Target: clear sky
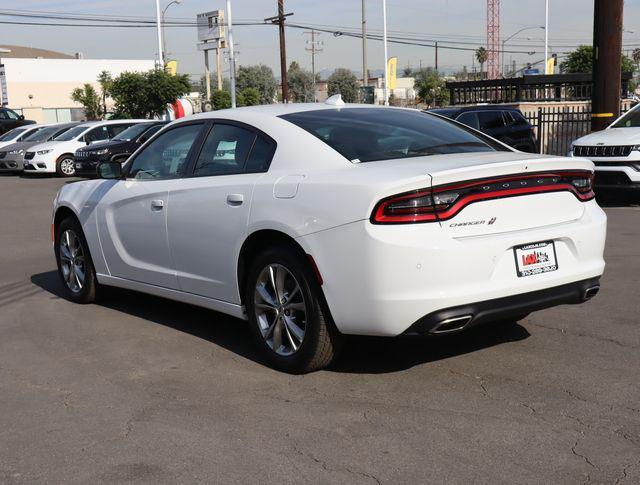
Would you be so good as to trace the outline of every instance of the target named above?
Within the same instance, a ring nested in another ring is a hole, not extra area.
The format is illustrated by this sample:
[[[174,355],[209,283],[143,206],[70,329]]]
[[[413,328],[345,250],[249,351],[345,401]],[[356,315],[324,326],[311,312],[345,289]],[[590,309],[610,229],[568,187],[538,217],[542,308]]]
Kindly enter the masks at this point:
[[[473,49],[485,43],[485,0],[388,0],[388,28],[394,35],[438,40],[444,45]],[[88,58],[154,58],[157,54],[156,31],[151,28],[82,28],[0,25],[0,44],[15,44],[52,49],[70,53],[81,51]],[[155,0],[0,0],[0,9],[32,10],[82,14],[155,17]],[[593,0],[550,0],[550,39],[554,51],[565,51],[580,43],[590,43],[592,38]],[[286,12],[295,12],[289,21],[304,24],[318,24],[336,30],[361,27],[361,0],[285,0]],[[278,74],[279,60],[277,28],[270,26],[238,26],[234,31],[239,64],[266,63]],[[323,32],[324,51],[316,57],[317,70],[345,67],[361,70],[361,40],[335,36]],[[504,39],[522,28],[544,26],[544,0],[502,0],[502,34]],[[203,69],[202,53],[196,51],[196,33],[195,28],[167,28],[167,48],[179,62],[179,71],[198,75]],[[512,57],[520,63],[542,59],[544,30],[535,28],[517,35],[507,46],[506,50],[536,52],[536,54],[506,54],[506,62]],[[233,0],[234,20],[241,21],[260,20],[276,14],[277,0]],[[389,55],[399,57],[399,66],[433,65],[434,48],[389,44]],[[171,5],[166,18],[194,20],[198,12],[225,8],[225,0],[183,0],[181,5]],[[629,49],[640,46],[640,0],[626,0],[625,9],[625,43]],[[287,29],[288,62],[295,60],[305,67],[310,67],[310,56],[305,50],[305,38],[301,30]],[[471,69],[472,51],[442,49],[439,56],[441,69],[459,69],[464,65]],[[367,0],[368,26],[373,33],[379,33],[382,27],[381,0]],[[381,69],[383,65],[382,43],[369,41],[369,69]],[[0,16],[0,20],[34,21],[30,20]],[[162,0],[164,6],[171,0]]]

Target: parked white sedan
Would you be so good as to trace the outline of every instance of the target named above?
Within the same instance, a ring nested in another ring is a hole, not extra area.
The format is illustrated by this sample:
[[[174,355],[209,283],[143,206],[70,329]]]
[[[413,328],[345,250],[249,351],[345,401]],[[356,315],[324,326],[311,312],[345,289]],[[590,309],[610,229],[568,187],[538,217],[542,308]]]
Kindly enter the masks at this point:
[[[584,302],[597,293],[603,269],[606,217],[592,193],[593,165],[590,161],[519,153],[459,123],[413,110],[355,105],[329,104],[272,105],[206,113],[172,123],[138,150],[125,165],[106,163],[99,166],[102,179],[64,185],[55,200],[52,234],[59,271],[68,298],[80,303],[92,302],[102,285],[118,286],[207,307],[249,321],[254,340],[272,365],[291,372],[306,372],[327,366],[337,353],[345,334],[389,336],[456,332],[489,321],[520,319],[533,311],[560,304]]]

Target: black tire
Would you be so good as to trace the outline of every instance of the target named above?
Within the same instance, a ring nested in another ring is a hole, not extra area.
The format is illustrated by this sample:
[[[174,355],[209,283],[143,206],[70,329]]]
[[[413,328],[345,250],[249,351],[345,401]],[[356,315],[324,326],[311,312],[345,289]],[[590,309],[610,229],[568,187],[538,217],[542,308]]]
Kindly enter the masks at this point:
[[[58,270],[58,274],[62,285],[64,296],[72,302],[84,304],[95,302],[99,287],[96,276],[89,249],[80,224],[74,217],[68,217],[55,227],[54,247]],[[79,242],[83,257],[82,266],[84,274],[84,280],[80,288],[76,291],[72,290],[65,276],[65,272],[63,268],[64,263],[61,251],[62,240],[68,230],[77,236],[77,242]]]
[[[75,176],[75,164],[74,160],[73,155],[69,154],[64,154],[59,157],[56,162],[56,174],[61,177],[71,177]]]
[[[244,294],[253,339],[260,352],[272,367],[293,374],[309,373],[326,367],[334,360],[342,346],[344,339],[333,323],[318,281],[305,256],[297,248],[288,246],[278,246],[266,250],[258,255],[251,263]],[[274,350],[263,336],[255,309],[256,299],[256,287],[263,270],[274,264],[285,268],[299,285],[305,309],[305,321],[304,338],[296,351],[289,355],[281,355]]]

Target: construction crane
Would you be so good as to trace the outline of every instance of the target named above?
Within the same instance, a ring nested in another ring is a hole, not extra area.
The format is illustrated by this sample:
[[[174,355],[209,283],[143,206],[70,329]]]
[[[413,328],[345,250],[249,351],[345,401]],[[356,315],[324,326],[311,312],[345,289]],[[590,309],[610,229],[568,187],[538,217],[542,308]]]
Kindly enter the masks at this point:
[[[501,77],[500,47],[500,0],[487,0],[487,49],[488,53],[487,64],[487,74],[489,79],[496,79]]]

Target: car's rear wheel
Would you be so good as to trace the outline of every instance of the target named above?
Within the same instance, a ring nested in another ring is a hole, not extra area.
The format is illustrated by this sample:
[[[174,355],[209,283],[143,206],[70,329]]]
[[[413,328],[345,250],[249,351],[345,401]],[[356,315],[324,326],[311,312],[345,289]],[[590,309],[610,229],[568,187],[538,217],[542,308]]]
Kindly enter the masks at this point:
[[[58,268],[58,272],[62,283],[65,296],[70,300],[79,303],[90,303],[95,300],[98,284],[87,244],[80,224],[73,218],[66,218],[56,227],[54,245]]]
[[[65,154],[58,158],[56,162],[56,172],[59,176],[66,177],[70,177],[74,176],[76,172],[75,167],[75,162],[73,156],[69,154]]]
[[[317,280],[306,259],[295,248],[283,246],[266,250],[255,259],[250,269],[245,292],[245,300],[252,333],[256,344],[268,362],[276,368],[293,373],[305,373],[320,369],[329,365],[338,353],[343,338],[332,323]]]

